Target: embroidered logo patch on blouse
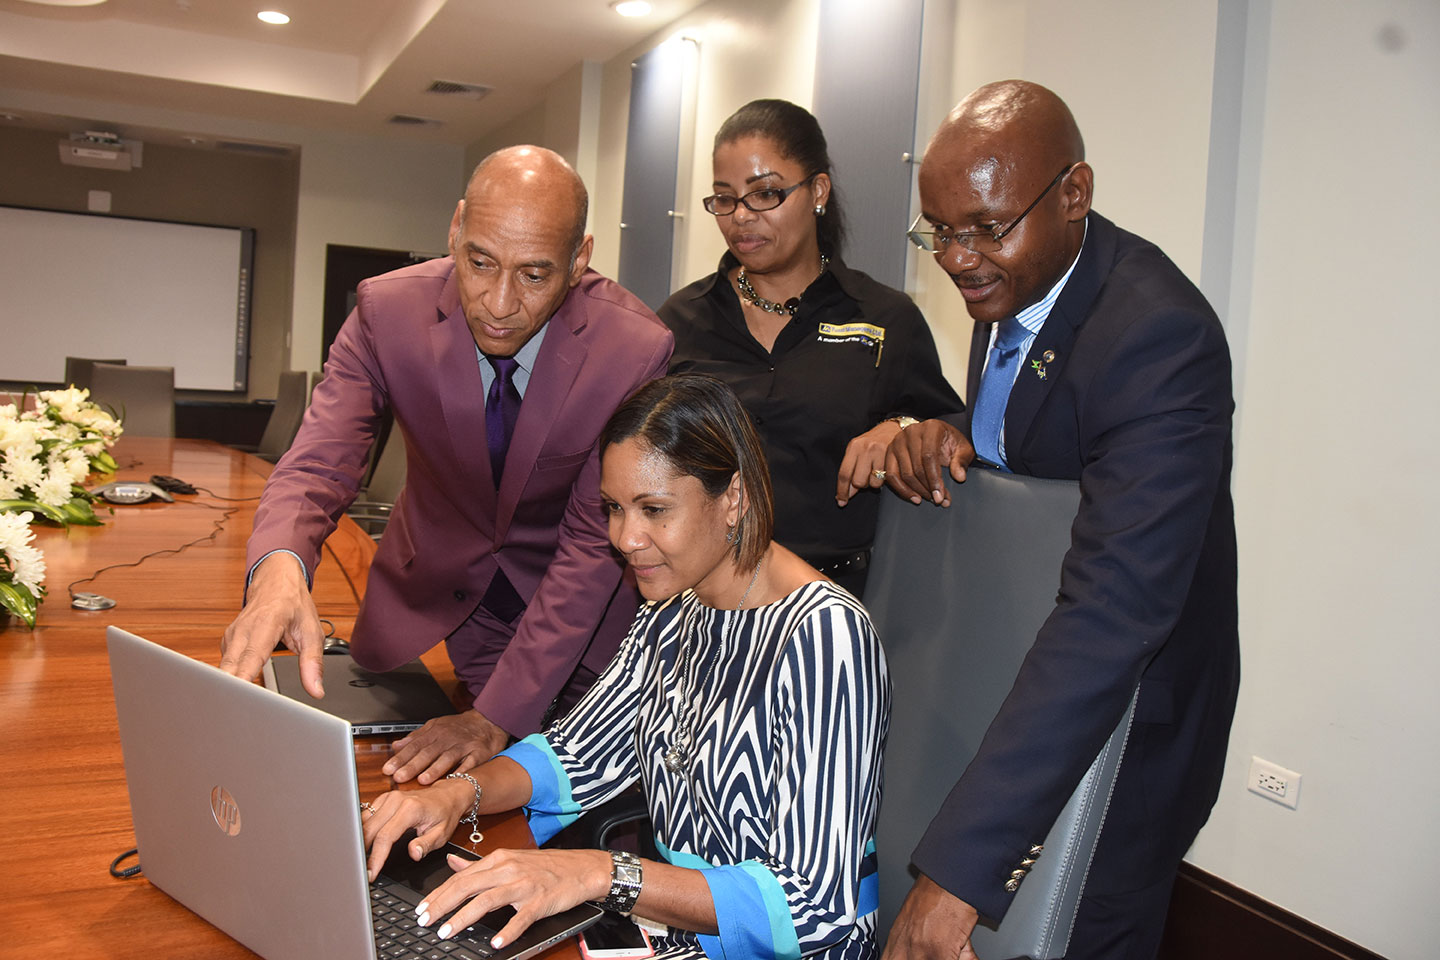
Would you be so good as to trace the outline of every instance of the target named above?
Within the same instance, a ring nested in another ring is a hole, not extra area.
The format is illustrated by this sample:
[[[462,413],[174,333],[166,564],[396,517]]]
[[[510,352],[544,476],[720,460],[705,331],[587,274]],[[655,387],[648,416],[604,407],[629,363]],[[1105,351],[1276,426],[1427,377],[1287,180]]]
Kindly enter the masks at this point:
[[[885,337],[885,328],[862,322],[835,324],[821,322],[818,326],[817,342],[835,344],[856,342],[865,344],[875,351],[875,365],[878,367]]]

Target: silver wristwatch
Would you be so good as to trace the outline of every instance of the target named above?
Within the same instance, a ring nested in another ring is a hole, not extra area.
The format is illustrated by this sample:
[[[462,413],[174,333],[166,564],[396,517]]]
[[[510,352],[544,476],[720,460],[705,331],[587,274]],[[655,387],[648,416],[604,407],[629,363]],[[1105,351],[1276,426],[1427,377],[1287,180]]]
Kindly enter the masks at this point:
[[[625,915],[630,913],[641,891],[643,877],[641,863],[638,857],[633,853],[609,850],[612,861],[612,878],[610,890],[606,897],[596,902],[599,907]]]

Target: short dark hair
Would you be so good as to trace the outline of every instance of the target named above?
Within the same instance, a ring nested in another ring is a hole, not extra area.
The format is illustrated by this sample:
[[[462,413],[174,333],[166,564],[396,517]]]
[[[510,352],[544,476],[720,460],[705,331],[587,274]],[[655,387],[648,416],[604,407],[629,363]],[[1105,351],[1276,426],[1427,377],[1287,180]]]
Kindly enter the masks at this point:
[[[771,479],[762,446],[751,420],[731,388],[716,378],[695,374],[676,374],[652,381],[633,393],[613,414],[601,434],[599,447],[602,456],[610,445],[635,438],[663,456],[681,474],[698,478],[706,494],[713,498],[723,494],[736,474],[740,476],[743,500],[734,553],[737,564],[743,568],[758,564],[772,540],[774,513]]]
[[[824,173],[831,178],[831,187],[825,214],[817,218],[818,241],[822,253],[833,256],[841,254],[846,232],[842,206],[829,155],[827,142],[816,118],[804,108],[788,101],[777,99],[758,99],[745,104],[724,122],[715,136],[712,152],[725,145],[748,136],[761,136],[773,142],[783,155],[801,165],[809,175]]]

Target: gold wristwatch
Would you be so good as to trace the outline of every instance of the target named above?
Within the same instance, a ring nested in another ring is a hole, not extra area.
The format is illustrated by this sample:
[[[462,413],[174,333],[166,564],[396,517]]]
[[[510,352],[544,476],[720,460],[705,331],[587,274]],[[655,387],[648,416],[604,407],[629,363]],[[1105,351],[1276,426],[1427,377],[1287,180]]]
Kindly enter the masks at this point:
[[[909,416],[902,415],[888,418],[891,422],[897,423],[900,427],[903,430],[919,422],[917,419]]]

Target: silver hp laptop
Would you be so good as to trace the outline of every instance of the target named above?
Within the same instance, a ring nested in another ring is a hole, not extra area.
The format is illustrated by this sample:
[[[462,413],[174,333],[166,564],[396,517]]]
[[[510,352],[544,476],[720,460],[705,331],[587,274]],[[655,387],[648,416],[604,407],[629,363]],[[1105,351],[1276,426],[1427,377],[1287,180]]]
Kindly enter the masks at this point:
[[[351,728],[345,721],[111,626],[107,638],[116,706],[140,864],[146,877],[157,887],[267,960],[376,960],[376,920],[410,924],[414,906],[448,871],[441,856],[408,870],[400,883],[372,887],[367,883]],[[498,952],[489,948],[485,923],[504,923],[504,916],[489,915],[463,937],[452,938],[447,957],[523,960],[596,921],[603,911],[586,903],[532,927]],[[384,936],[385,957],[429,957],[433,934],[411,927]],[[396,865],[410,867],[400,845]]]
[[[355,737],[407,732],[418,729],[429,719],[454,713],[454,706],[422,662],[414,660],[392,671],[380,673],[367,670],[356,663],[348,653],[327,651],[322,659],[326,697],[318,700],[311,697],[301,685],[298,668],[299,658],[292,655],[273,657],[265,663],[262,677],[266,688],[347,720]]]

